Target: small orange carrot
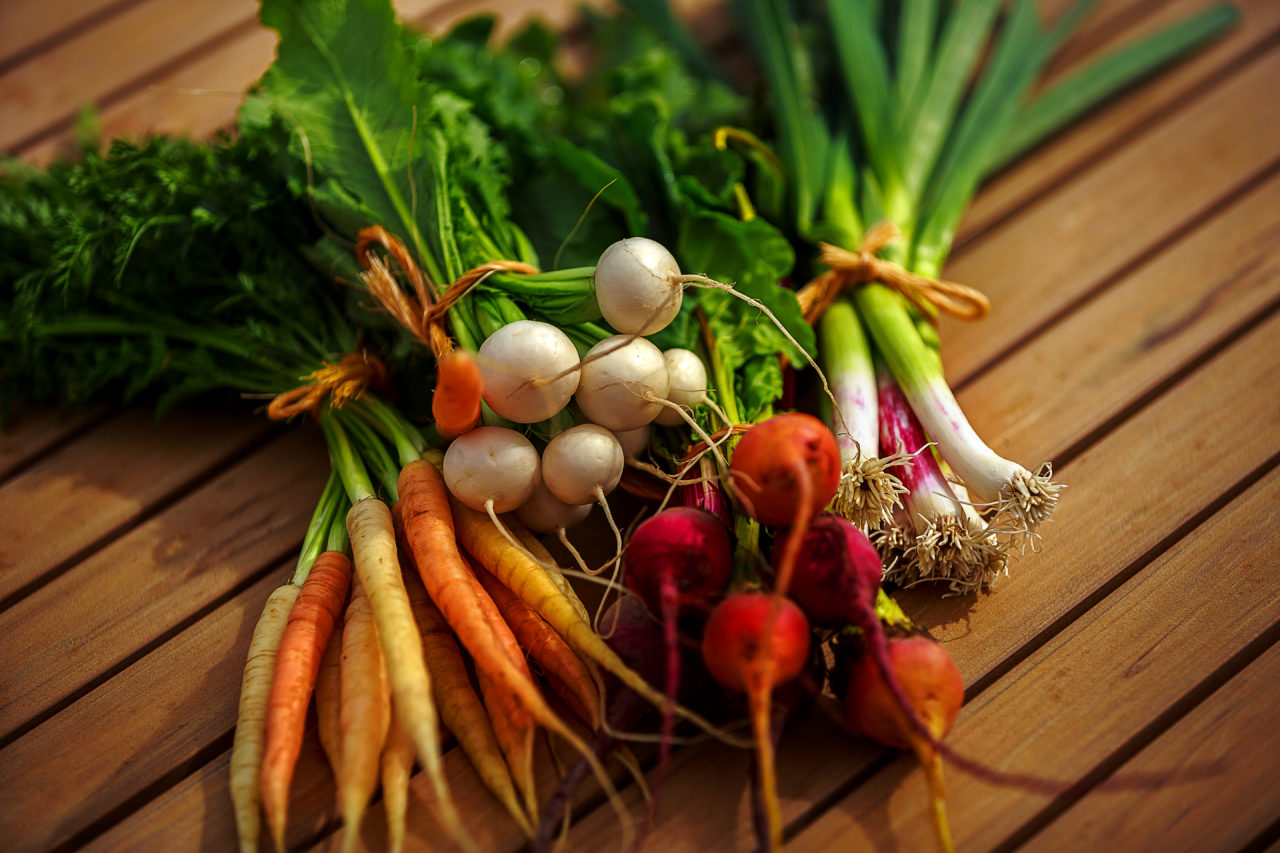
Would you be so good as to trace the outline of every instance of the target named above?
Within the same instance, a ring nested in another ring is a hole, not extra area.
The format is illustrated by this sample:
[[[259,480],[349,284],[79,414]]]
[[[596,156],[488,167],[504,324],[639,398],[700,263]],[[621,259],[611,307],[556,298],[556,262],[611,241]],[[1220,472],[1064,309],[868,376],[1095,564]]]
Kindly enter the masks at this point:
[[[488,710],[495,732],[516,784],[524,797],[525,806],[531,815],[536,815],[538,811],[533,765],[533,754],[536,726],[528,710],[504,690],[502,683],[491,678],[483,671],[477,671],[478,679],[485,705]],[[476,594],[497,641],[502,645],[511,660],[531,684],[533,679],[518,641],[493,600],[476,579]],[[468,566],[474,574],[475,567],[468,562]]]
[[[390,695],[386,671],[371,610],[363,586],[357,579],[354,585],[342,636],[340,721],[341,725],[341,773],[338,777],[338,802],[345,825],[342,850],[348,853],[356,848],[362,814],[377,786],[381,753],[390,722]]]
[[[277,654],[290,612],[298,595],[299,587],[291,583],[275,589],[269,597],[252,636],[244,671],[230,765],[230,786],[241,853],[255,853],[258,847],[260,816],[258,800],[261,766],[266,734],[266,719]]]
[[[517,639],[521,648],[538,663],[547,679],[560,697],[580,718],[594,729],[598,728],[599,710],[599,694],[591,673],[576,654],[544,619],[483,567],[473,564],[477,578],[490,596]]]
[[[341,656],[343,624],[336,625],[322,658],[316,681],[315,696],[318,732],[321,745],[329,762],[335,784],[341,776],[340,765],[341,758],[340,687]]]
[[[438,430],[444,438],[451,439],[477,426],[480,420],[483,379],[480,369],[473,356],[464,350],[456,349],[442,356],[437,362],[437,383],[432,402],[432,415]]]
[[[393,702],[387,737],[381,757],[381,781],[387,822],[388,848],[391,853],[401,853],[404,845],[409,785],[415,758],[415,749],[411,739],[400,724]]]
[[[391,514],[387,506],[376,498],[368,497],[355,502],[347,516],[347,525],[357,570],[369,600],[385,660],[393,697],[402,726],[412,739],[436,797],[442,823],[451,837],[467,850],[475,849],[474,842],[465,831],[446,783],[441,761],[438,724],[431,683],[422,652],[422,643],[401,575]]]
[[[482,781],[528,835],[532,833],[531,823],[518,801],[513,781],[491,721],[480,698],[472,685],[465,661],[452,631],[439,611],[429,598],[420,580],[406,570],[405,584],[423,641],[423,649],[428,668],[432,673],[435,700],[445,725],[452,731]]]
[[[289,616],[281,642],[270,695],[266,733],[266,746],[260,781],[264,812],[277,849],[283,850],[290,783],[301,746],[306,714],[323,653],[346,599],[352,566],[346,555],[336,551],[326,551],[317,558],[303,584]]]

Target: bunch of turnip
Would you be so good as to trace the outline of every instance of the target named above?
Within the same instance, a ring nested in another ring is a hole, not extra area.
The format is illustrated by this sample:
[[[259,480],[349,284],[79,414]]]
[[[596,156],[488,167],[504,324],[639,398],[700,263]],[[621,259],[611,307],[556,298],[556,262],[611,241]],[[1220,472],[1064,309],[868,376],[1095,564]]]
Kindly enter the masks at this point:
[[[594,271],[594,289],[601,314],[618,334],[599,341],[581,356],[567,333],[545,321],[521,320],[503,325],[485,339],[476,352],[482,399],[492,414],[491,423],[456,436],[445,453],[444,476],[452,495],[470,508],[488,513],[499,526],[498,514],[514,511],[521,522],[538,533],[555,533],[572,550],[564,532],[584,520],[593,505],[601,505],[621,551],[621,537],[606,498],[617,487],[627,464],[661,474],[646,461],[650,424],[688,425],[709,441],[692,416],[694,406],[716,406],[707,395],[707,371],[699,356],[686,349],[661,350],[644,336],[662,331],[679,312],[686,280],[671,254],[660,243],[644,238],[626,238],[606,248]],[[540,452],[521,426],[546,423],[553,434]]]

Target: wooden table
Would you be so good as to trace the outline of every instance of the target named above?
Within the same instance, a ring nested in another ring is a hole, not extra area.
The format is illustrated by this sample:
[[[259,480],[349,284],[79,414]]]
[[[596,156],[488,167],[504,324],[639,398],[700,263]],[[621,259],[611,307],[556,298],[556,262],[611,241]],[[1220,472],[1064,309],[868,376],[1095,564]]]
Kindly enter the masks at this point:
[[[1280,2],[1239,0],[1244,24],[1194,59],[1120,99],[1010,170],[983,191],[966,220],[948,277],[982,286],[996,307],[983,324],[943,326],[947,370],[976,426],[1002,453],[1031,464],[1050,459],[1069,488],[1038,554],[1027,554],[989,596],[941,601],[926,593],[904,596],[906,610],[948,644],[970,688],[952,745],[1003,770],[1041,774],[1070,784],[1055,796],[993,786],[950,771],[950,807],[959,849],[1265,850],[1280,838],[1280,533],[1280,108]],[[226,778],[238,683],[250,631],[268,591],[285,576],[327,468],[319,436],[243,417],[180,413],[157,424],[148,413],[28,411],[0,441],[0,843],[6,850],[228,850],[234,845]],[[271,61],[273,37],[256,26],[252,0],[8,0],[0,5],[0,149],[43,161],[67,142],[79,104],[96,101],[106,135],[185,130],[201,136],[230,124],[238,93]],[[909,759],[854,740],[817,715],[793,724],[782,743],[780,790],[793,849],[931,850],[922,779]],[[706,742],[679,750],[649,849],[708,851],[750,848],[744,753]],[[1057,68],[1204,5],[1204,0],[1103,0]],[[331,846],[337,836],[328,773],[310,739],[295,784],[290,844]],[[518,850],[522,841],[455,753],[446,766],[472,829],[490,850]],[[614,849],[618,826],[608,809],[587,808],[571,834],[572,850]],[[470,3],[401,0],[402,15],[436,28],[470,10]],[[412,804],[414,839],[438,837],[420,798]],[[381,849],[382,816],[372,809],[363,843]],[[534,0],[504,0],[489,5],[520,14],[543,5]],[[701,26],[714,37],[726,27],[713,13]],[[562,25],[571,3],[556,1],[551,16]]]

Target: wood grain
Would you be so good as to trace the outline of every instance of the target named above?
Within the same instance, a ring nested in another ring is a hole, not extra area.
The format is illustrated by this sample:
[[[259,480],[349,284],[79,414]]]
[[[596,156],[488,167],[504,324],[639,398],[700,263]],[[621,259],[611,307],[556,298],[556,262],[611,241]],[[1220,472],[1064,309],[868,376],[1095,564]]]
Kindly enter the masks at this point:
[[[1280,727],[1275,726],[1275,685],[1280,682],[1280,646],[1275,645],[1115,772],[1029,842],[1031,846],[1048,849],[1083,848],[1122,851],[1143,848],[1187,852],[1212,849],[1242,849],[1280,814],[1280,749]],[[1151,779],[1151,785],[1133,790],[1117,784],[1125,779]]]
[[[131,0],[6,0],[0,7],[0,66],[12,64],[19,54],[29,53],[41,45],[49,46],[67,38],[67,33],[93,26],[128,4]]]
[[[1280,471],[1274,471],[1203,526],[1102,601],[966,708],[949,740],[960,753],[977,757],[997,770],[1077,780],[1142,731],[1149,722],[1275,623],[1280,602],[1280,578],[1269,556],[1280,540],[1273,528],[1260,529],[1280,498]],[[905,757],[829,810],[790,845],[797,851],[872,849],[891,843],[910,849],[927,849],[933,836],[923,779]],[[1048,798],[1008,786],[998,787],[952,771],[948,781],[948,802],[957,849],[994,849],[1047,804]],[[1207,783],[1233,768],[1195,760],[1184,768],[1189,781]],[[1134,786],[1153,784],[1144,778],[1132,778]],[[1126,785],[1122,776],[1111,784]]]
[[[34,409],[24,409],[17,414],[12,423],[7,423],[0,431],[0,485],[11,476],[16,470],[42,456],[54,446],[103,417],[105,411],[99,408],[72,411],[43,407]]]
[[[958,397],[980,435],[989,437],[997,452],[1032,466],[1054,458],[1091,434],[1220,341],[1273,306],[1280,295],[1280,225],[1273,213],[1280,208],[1280,178],[1272,178],[1086,305],[966,386]]]
[[[270,425],[241,416],[176,413],[166,423],[158,423],[150,412],[132,411],[120,414],[0,486],[0,601],[6,598],[131,519],[212,466],[235,455],[267,434]]]
[[[6,806],[0,813],[0,837],[6,838],[6,849],[16,852],[45,850],[74,838],[79,832],[230,731],[235,722],[236,702],[249,638],[265,598],[288,573],[284,566],[174,638],[164,649],[151,653],[0,752],[0,794]]]
[[[1126,139],[1166,114],[1184,108],[1193,99],[1192,93],[1273,38],[1280,27],[1280,5],[1266,0],[1233,0],[1242,20],[1238,26],[1203,50],[1103,106],[1069,128],[988,183],[965,213],[957,240],[963,244],[1059,182],[1073,180],[1117,149]],[[1169,0],[1156,4],[1143,4],[1142,10],[1151,9],[1151,14],[1139,15],[1131,27],[1114,27],[1116,17],[1127,23],[1133,9],[1119,8],[1128,4],[1101,3],[1077,36],[1070,41],[1062,53],[1073,63],[1093,59],[1106,49],[1204,10],[1209,5],[1201,0]]]
[[[248,24],[254,18],[254,0],[190,0],[178,3],[161,0],[144,0],[0,76],[0,151],[19,149],[55,127],[69,122],[82,107],[101,100],[157,68],[182,59],[206,41]]]
[[[0,615],[0,654],[8,661],[0,694],[0,733],[7,733],[103,673],[297,548],[327,475],[323,448],[316,435],[299,430],[271,443],[196,489],[191,494],[39,589]]]
[[[1142,138],[1028,209],[999,232],[998,238],[983,241],[946,268],[948,277],[980,288],[992,299],[992,313],[980,324],[943,320],[940,331],[947,375],[954,384],[971,377],[1000,353],[1094,289],[1129,262],[1158,247],[1180,228],[1192,228],[1210,207],[1232,189],[1241,187],[1277,158],[1275,140],[1280,137],[1280,111],[1254,108],[1280,85],[1280,52],[1271,52],[1230,78],[1211,93],[1143,133]]]

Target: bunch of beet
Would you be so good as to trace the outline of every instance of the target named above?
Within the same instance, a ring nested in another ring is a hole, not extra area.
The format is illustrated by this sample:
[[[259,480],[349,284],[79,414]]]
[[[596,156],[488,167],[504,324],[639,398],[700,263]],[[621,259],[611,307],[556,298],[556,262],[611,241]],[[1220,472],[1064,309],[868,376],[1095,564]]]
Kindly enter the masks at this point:
[[[773,532],[773,548],[767,564],[756,552],[754,540],[732,544],[724,516],[701,508],[709,501],[723,507],[722,496],[701,482],[689,506],[665,510],[638,526],[628,542],[624,563],[626,584],[661,625],[665,663],[662,678],[669,705],[663,719],[659,767],[666,765],[680,674],[680,638],[696,638],[708,673],[726,690],[746,696],[756,748],[758,828],[763,847],[781,846],[782,818],[777,798],[774,747],[781,702],[775,700],[775,691],[787,685],[789,702],[802,682],[816,691],[819,684],[799,678],[810,666],[817,631],[856,628],[859,654],[850,669],[844,696],[849,727],[888,746],[913,749],[930,772],[943,847],[947,847],[939,771],[940,740],[948,732],[963,699],[963,685],[948,653],[923,636],[888,637],[876,609],[883,569],[879,555],[863,533],[846,520],[823,512],[838,487],[841,463],[836,439],[821,420],[792,412],[763,421],[744,434],[734,450],[726,486],[736,510]]]

